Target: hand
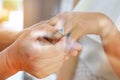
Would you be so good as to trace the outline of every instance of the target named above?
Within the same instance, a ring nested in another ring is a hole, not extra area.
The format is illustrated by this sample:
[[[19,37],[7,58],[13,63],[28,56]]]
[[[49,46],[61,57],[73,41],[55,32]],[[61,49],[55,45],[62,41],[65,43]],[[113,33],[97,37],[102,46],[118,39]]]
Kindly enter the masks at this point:
[[[50,20],[49,23],[54,26],[55,25],[60,21],[62,21],[64,25],[63,24],[64,28],[64,32],[66,36],[69,32],[70,33],[68,45],[69,44],[73,43],[72,44],[78,40],[83,36],[87,34],[97,34],[101,36],[102,36],[108,32],[108,29],[110,29],[110,27],[108,23],[110,23],[110,19],[106,16],[103,14],[99,13],[95,13],[81,12],[67,12],[59,14],[58,15]],[[108,25],[109,27],[109,28],[107,27]]]
[[[106,16],[104,14],[98,13],[81,12],[66,12],[68,13],[64,13],[60,14],[53,18],[49,21],[51,25],[56,25],[60,20],[64,22],[65,35],[69,33],[70,33],[69,39],[74,40],[71,42],[79,40],[81,37],[87,34],[95,34],[100,35],[104,49],[109,60],[112,66],[112,67],[118,76],[120,76],[120,69],[119,71],[120,63],[119,65],[120,57],[120,50],[119,48],[120,44],[119,39],[120,41],[120,33],[113,22]]]
[[[57,29],[53,27],[48,24],[40,24],[42,25],[37,25],[37,27],[28,29],[13,43],[10,47],[11,50],[14,50],[14,52],[9,54],[9,58],[8,58],[13,64],[14,69],[21,70],[25,71],[39,78],[42,78],[52,73],[57,71],[62,65],[65,59],[64,60],[65,54],[65,42],[66,42],[64,37],[60,39],[57,43],[53,44],[49,41],[47,41],[53,38],[53,34],[57,32]]]

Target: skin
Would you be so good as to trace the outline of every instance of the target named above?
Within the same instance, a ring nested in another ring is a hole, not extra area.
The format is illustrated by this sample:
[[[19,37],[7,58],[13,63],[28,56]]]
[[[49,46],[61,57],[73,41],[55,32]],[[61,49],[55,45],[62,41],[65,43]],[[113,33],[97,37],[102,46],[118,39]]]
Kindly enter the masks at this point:
[[[6,49],[1,52],[0,59],[1,59],[0,62],[1,66],[0,67],[0,79],[4,80],[6,78],[12,75],[21,70],[28,72],[33,75],[39,78],[41,78],[50,74],[58,70],[61,66],[64,60],[64,57],[65,53],[63,47],[64,49],[64,43],[65,41],[63,39],[59,42],[58,43],[53,45],[53,44],[44,39],[43,36],[46,36],[46,38],[51,32],[52,34],[56,32],[56,29],[52,28],[51,27],[50,25],[46,24],[44,24],[34,29],[30,29],[28,30],[24,33],[10,46]],[[45,33],[41,35],[39,32],[40,31],[44,32]],[[48,33],[47,34],[48,30],[50,30],[49,34]],[[46,66],[50,65],[49,66],[49,67]],[[47,25],[47,29],[46,27]],[[46,28],[43,28],[44,27]]]
[[[25,71],[29,73],[38,78],[42,78],[47,76],[50,74],[55,72],[59,70],[63,63],[66,57],[65,46],[66,48],[66,39],[65,37],[61,37],[63,36],[56,31],[58,31],[57,28],[54,27],[48,24],[46,23],[48,22],[41,22],[43,23],[39,23],[35,25],[34,25],[31,27],[22,31],[23,32],[16,32],[8,31],[5,34],[4,30],[1,30],[1,34],[0,36],[2,39],[0,44],[2,44],[4,42],[6,45],[4,48],[7,47],[6,49],[2,50],[2,52],[0,52],[0,65],[1,63],[0,70],[0,79],[3,80],[18,72],[19,71]],[[75,50],[79,49],[76,46]],[[8,45],[10,45],[8,48],[7,44]],[[8,33],[10,34],[12,35],[8,35]],[[9,41],[8,43],[5,42]]]
[[[30,27],[25,29],[21,31],[16,31],[4,29],[0,29],[0,39],[1,37],[0,42],[0,51],[4,50],[6,48],[12,44],[12,43],[16,41],[17,38],[21,36],[25,31],[26,33],[26,30],[31,29],[31,30],[44,23],[46,23],[46,21],[42,21],[44,22],[40,22],[32,26],[30,26]],[[61,37],[61,35],[57,35],[60,37]]]
[[[120,72],[119,67],[120,67],[119,58],[120,60],[119,56],[119,52],[120,52],[118,48],[119,48],[120,44],[118,40],[119,40],[120,37],[119,32],[116,28],[112,21],[106,16],[104,14],[98,13],[88,13],[74,12],[70,12],[68,13],[64,13],[60,14],[54,18],[49,21],[49,24],[54,26],[59,20],[61,20],[65,23],[64,27],[65,31],[65,36],[67,33],[71,33],[69,37],[69,42],[70,44],[75,42],[81,38],[83,36],[87,34],[95,34],[100,35],[101,38],[103,43],[103,46],[106,52],[106,56],[107,55],[110,62],[114,70],[118,76],[120,76]],[[18,43],[21,43],[21,48],[18,48],[19,49],[26,52],[27,48],[29,52],[29,46],[26,47],[26,50],[23,49],[23,50],[21,49],[23,47],[22,42],[24,42],[28,39],[29,42],[31,39],[27,38],[26,39],[22,41],[22,39],[21,37],[18,41]],[[71,69],[71,66],[73,64],[67,65],[66,66],[70,67],[69,68],[68,70],[67,67],[64,70],[68,71],[67,74],[68,72],[69,74],[69,70],[73,70],[71,72],[73,76],[75,65],[74,67],[73,65]],[[20,58],[16,57],[18,58],[14,60],[9,60],[11,64],[16,63],[16,60]],[[71,75],[71,74],[66,77],[71,77],[71,78],[64,78],[67,80],[72,80],[72,79]],[[1,60],[0,61],[4,61],[1,63],[6,63],[4,62],[10,63],[6,61],[6,58]],[[7,54],[6,51],[9,52],[6,50],[1,53]],[[61,70],[58,76],[60,75],[60,73],[64,74],[65,76],[64,71],[62,73]],[[75,51],[74,53],[71,54],[76,55],[77,55]],[[8,49],[10,53],[10,50],[12,50],[11,52],[14,50],[10,49]],[[18,60],[20,64],[21,63],[23,62]],[[32,69],[28,67],[30,66],[26,67],[29,68],[28,70],[30,70]],[[16,50],[16,47],[12,48]],[[23,69],[23,70],[27,71],[27,69]],[[28,72],[32,74],[31,70],[30,72]],[[14,71],[16,72],[16,70],[11,70]],[[14,68],[14,69],[18,69],[16,68],[18,67]],[[5,56],[0,57],[2,58]],[[26,61],[27,60],[23,61],[26,62]],[[31,44],[26,44],[29,45]],[[72,49],[71,47],[70,50]],[[25,63],[21,64],[22,65]],[[17,63],[16,66],[18,65]],[[34,71],[34,66],[33,69]],[[19,41],[20,39],[21,41]],[[32,56],[34,56],[33,54]],[[62,75],[61,77],[63,77]],[[59,78],[58,80],[60,80]],[[112,47],[113,46],[115,47]],[[14,63],[11,63],[12,62]],[[64,69],[64,66],[63,67]]]
[[[69,38],[71,41],[71,43],[77,41],[81,39],[82,37],[83,36],[87,34],[95,34],[100,35],[104,49],[109,60],[113,69],[118,76],[119,78],[120,76],[120,48],[119,50],[120,44],[120,34],[115,25],[108,17],[101,13],[97,13],[81,12],[64,12],[66,13],[61,13],[59,14],[55,17],[51,19],[49,23],[52,25],[56,25],[60,20],[63,21],[64,25],[64,32],[66,36],[69,32],[70,34]],[[77,67],[76,66],[72,66],[74,62],[78,62],[76,61],[72,62],[71,60],[71,63],[69,62],[68,61],[69,65],[65,66],[62,67],[62,69],[58,75],[58,79],[56,80],[60,80],[62,76],[63,78],[63,76],[65,72],[69,73],[69,75],[64,79],[62,79],[62,80],[69,80],[73,80],[73,77],[74,71],[70,71],[73,70]],[[70,65],[72,69],[69,69],[65,67],[70,67]],[[63,71],[64,69],[65,71]]]
[[[20,32],[16,31],[4,30],[0,29],[0,39],[1,37],[0,42],[0,51],[4,50],[6,48],[12,44],[14,42],[15,42],[16,39],[21,35],[22,31]],[[8,36],[8,34],[9,34],[9,35]]]

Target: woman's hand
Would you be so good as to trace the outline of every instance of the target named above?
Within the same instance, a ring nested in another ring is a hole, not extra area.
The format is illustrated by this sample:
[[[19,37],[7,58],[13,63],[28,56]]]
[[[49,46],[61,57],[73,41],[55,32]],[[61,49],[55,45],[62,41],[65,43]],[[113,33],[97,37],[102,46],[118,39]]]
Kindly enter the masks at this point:
[[[56,25],[59,21],[63,21],[64,23],[64,27],[65,35],[69,33],[70,33],[69,39],[73,41],[72,42],[79,40],[81,37],[87,34],[95,34],[100,35],[103,45],[104,49],[109,60],[114,70],[119,77],[120,75],[120,69],[119,71],[120,65],[120,48],[119,50],[120,46],[120,33],[117,29],[115,25],[108,17],[103,14],[99,13],[80,12],[68,12],[60,14],[53,18],[49,21],[51,25]]]
[[[11,50],[14,50],[14,52],[9,54],[9,60],[14,63],[13,66],[14,67],[18,70],[22,70],[27,72],[39,78],[42,78],[52,73],[57,71],[62,65],[65,59],[64,60],[65,54],[65,42],[66,42],[64,37],[60,39],[57,43],[51,44],[53,43],[49,40],[52,39],[53,39],[53,35],[56,33],[57,29],[53,27],[48,24],[42,24],[38,26],[38,27],[26,30],[27,31],[23,33],[10,47]]]
[[[69,38],[73,40],[79,40],[83,35],[88,34],[96,34],[101,35],[101,34],[103,31],[103,26],[108,23],[106,23],[107,21],[107,17],[104,15],[100,13],[80,12],[64,12],[66,13],[61,13],[56,16],[57,17],[52,18],[49,22],[51,25],[55,25],[60,21],[62,21],[64,25],[63,24],[64,28],[64,31],[65,35],[69,33],[70,33],[70,37]]]
[[[59,14],[55,17],[53,18],[48,22],[52,25],[58,25],[56,24],[60,21],[63,22],[65,36],[66,35],[69,33],[70,35],[68,40],[70,41],[69,44],[81,39],[81,37],[87,34],[96,34],[102,36],[102,37],[109,34],[108,31],[108,30],[112,30],[115,28],[110,26],[112,23],[112,22],[108,17],[103,14],[99,13],[81,12],[66,12],[64,13]]]

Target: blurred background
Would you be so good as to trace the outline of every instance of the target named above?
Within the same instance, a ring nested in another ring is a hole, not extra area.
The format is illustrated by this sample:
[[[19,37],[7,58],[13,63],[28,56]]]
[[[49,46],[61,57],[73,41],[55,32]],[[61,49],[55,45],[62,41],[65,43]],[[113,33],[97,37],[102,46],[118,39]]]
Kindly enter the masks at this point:
[[[0,28],[3,29],[20,30],[21,30],[26,27],[28,27],[38,22],[49,19],[54,16],[58,13],[62,11],[70,11],[76,3],[79,0],[49,0],[51,1],[47,0],[0,0]]]
[[[22,30],[23,28],[23,1],[21,0],[0,0],[0,28],[3,29],[19,30]]]
[[[54,16],[60,12],[67,11],[71,11],[74,6],[76,5],[79,0],[0,0],[0,29],[8,29],[13,30],[20,31],[25,28],[33,25],[34,24],[39,22],[45,20],[49,19]],[[39,80],[37,79],[36,79],[30,75],[24,72],[18,72],[17,74],[12,76],[13,77],[11,77],[6,80]],[[43,80],[55,80],[56,75],[54,74],[44,79],[40,79]]]

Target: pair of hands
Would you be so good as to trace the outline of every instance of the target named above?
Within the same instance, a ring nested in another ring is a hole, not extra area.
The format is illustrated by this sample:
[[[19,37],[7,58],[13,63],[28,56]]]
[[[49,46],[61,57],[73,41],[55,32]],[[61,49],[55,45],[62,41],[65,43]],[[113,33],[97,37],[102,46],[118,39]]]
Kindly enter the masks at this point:
[[[23,32],[19,38],[9,47],[11,50],[15,50],[13,52],[9,54],[9,63],[13,64],[10,66],[14,67],[15,70],[16,68],[16,72],[22,70],[27,72],[39,78],[42,78],[50,74],[59,70],[65,60],[65,59],[68,54],[68,52],[72,53],[72,55],[76,56],[80,50],[81,48],[81,47],[76,41],[80,39],[83,35],[88,34],[95,34],[102,35],[104,26],[106,24],[107,18],[103,14],[97,13],[89,13],[71,12],[66,12],[68,13],[64,13],[60,14],[46,22],[41,23],[27,29],[23,31]],[[69,32],[70,34],[70,35],[68,39],[66,41],[66,38],[67,37],[63,36],[57,32],[57,28],[53,27],[60,21],[58,20],[62,20],[64,22],[64,26],[65,34],[66,36]],[[69,48],[66,52],[66,45],[69,45]],[[67,41],[67,43],[65,42]],[[104,22],[101,22],[102,21]]]

